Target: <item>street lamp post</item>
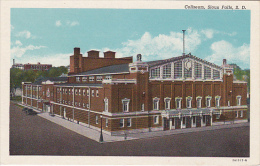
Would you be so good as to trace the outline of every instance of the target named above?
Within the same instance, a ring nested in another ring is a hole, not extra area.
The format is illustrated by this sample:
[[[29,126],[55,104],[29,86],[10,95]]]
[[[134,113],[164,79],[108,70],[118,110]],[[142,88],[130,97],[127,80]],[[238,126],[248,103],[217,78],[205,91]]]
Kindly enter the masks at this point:
[[[101,121],[101,130],[99,142],[101,142],[102,144],[103,140],[102,129],[102,117],[103,119],[102,115],[100,115]]]

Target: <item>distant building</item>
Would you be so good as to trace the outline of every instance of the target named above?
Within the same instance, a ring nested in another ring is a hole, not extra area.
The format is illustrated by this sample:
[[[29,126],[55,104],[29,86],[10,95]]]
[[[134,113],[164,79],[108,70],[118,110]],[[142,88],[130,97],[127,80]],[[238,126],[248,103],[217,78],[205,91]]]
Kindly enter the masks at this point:
[[[40,62],[36,63],[38,64],[33,64],[27,63],[29,64],[24,64],[24,70],[40,70],[41,71],[48,70],[53,66],[50,64],[40,64]]]
[[[23,70],[29,70],[40,71],[49,70],[52,66],[52,64],[40,64],[40,62],[36,63],[38,64],[34,64],[26,63],[28,64],[15,63],[15,59],[13,59],[13,63],[12,68],[17,68]]]

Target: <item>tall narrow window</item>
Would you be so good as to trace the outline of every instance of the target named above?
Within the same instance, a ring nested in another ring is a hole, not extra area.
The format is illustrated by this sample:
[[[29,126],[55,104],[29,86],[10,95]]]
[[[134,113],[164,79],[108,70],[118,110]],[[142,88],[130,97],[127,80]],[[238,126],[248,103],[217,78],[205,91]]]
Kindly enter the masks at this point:
[[[241,96],[238,96],[236,97],[237,101],[237,106],[241,106]]]
[[[87,89],[87,96],[89,96],[89,89]]]
[[[104,100],[104,111],[107,112],[108,112],[108,99],[106,97]]]
[[[182,78],[182,61],[177,61],[179,62],[175,62],[174,67],[174,77],[175,79]]]
[[[93,89],[92,91],[92,97],[96,96],[95,95],[95,91]]]
[[[192,96],[191,98],[190,96],[186,98],[186,102],[187,108],[191,108],[192,106],[192,101],[191,103],[192,99]]]
[[[99,97],[99,92],[100,91],[96,90],[96,97]]]
[[[159,116],[157,115],[155,116],[154,117],[154,124],[159,124]]]
[[[192,119],[193,126],[194,125],[196,124],[196,116],[193,116]]]
[[[124,127],[124,119],[120,119],[120,125],[119,123],[120,127]]]
[[[141,111],[144,111],[144,104],[142,104],[141,107]]]
[[[81,89],[77,90],[79,91],[79,95],[81,95]]]
[[[111,75],[107,75],[105,78],[105,80],[111,80],[112,78],[112,76]]]
[[[175,100],[176,105],[176,109],[181,109],[181,102],[182,98],[178,97],[176,97]]]
[[[153,101],[153,109],[155,110],[159,110],[159,98],[154,98]]]
[[[127,127],[131,127],[131,118],[127,118]]]
[[[76,77],[76,82],[80,82],[80,77]]]
[[[123,110],[123,112],[129,112],[129,105],[130,99],[126,99],[126,98],[122,100]]]
[[[243,117],[243,111],[240,111],[240,117]]]
[[[106,118],[105,124],[106,122],[106,127],[108,127],[108,118]]]
[[[199,96],[196,98],[197,108],[201,108],[201,103],[202,97]]]
[[[220,99],[221,97],[220,96],[216,96],[215,99],[215,106],[218,107],[220,106]]]
[[[211,107],[211,96],[207,96],[206,99],[206,107]]]
[[[98,124],[98,116],[96,116],[96,124]]]
[[[165,103],[165,109],[170,109],[170,104],[171,98],[168,98],[168,97],[164,99]]]
[[[201,79],[202,77],[202,65],[199,63],[195,62],[195,68],[194,66],[195,70],[195,78],[197,79]]]
[[[207,79],[211,79],[211,68],[210,68],[206,66],[204,66],[204,78]]]
[[[85,97],[85,89],[83,89],[83,94]]]
[[[168,65],[163,66],[163,78],[165,79],[166,78],[170,78],[171,76],[171,64],[166,64]]]
[[[220,71],[213,69],[213,78],[216,79],[220,79]]]

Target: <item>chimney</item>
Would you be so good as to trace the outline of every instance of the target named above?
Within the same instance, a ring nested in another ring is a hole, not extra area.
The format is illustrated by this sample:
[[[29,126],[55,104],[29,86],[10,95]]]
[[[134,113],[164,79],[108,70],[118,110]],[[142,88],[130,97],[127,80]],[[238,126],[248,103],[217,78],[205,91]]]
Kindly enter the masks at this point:
[[[183,32],[183,55],[185,55],[185,31],[187,30],[182,30]]]
[[[13,65],[15,65],[15,59],[13,59]]]
[[[89,52],[88,50],[88,57],[91,58],[99,58],[99,51],[94,50],[90,50]]]
[[[79,55],[80,53],[80,48],[79,47],[75,47],[74,50],[74,55]]]
[[[223,65],[226,65],[226,59],[223,59]]]
[[[104,58],[113,58],[114,59],[115,58],[115,54],[116,52],[111,51],[107,51],[105,52],[104,53]]]

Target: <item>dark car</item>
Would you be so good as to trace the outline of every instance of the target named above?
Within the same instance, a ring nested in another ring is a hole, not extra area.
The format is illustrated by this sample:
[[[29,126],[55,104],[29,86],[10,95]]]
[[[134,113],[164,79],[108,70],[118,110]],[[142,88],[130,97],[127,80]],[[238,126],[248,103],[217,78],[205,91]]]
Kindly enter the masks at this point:
[[[28,109],[26,112],[27,115],[36,115],[38,113],[32,110],[33,109]]]
[[[29,108],[23,108],[22,111],[26,112],[28,109]]]

